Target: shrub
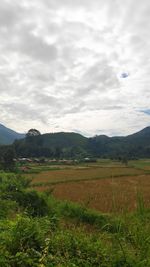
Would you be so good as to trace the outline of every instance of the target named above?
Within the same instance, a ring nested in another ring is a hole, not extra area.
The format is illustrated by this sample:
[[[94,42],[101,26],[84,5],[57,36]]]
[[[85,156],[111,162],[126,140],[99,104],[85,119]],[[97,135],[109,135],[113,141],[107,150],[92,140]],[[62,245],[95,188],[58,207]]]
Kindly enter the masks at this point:
[[[17,195],[16,193],[16,199],[15,199],[19,204],[21,206],[26,210],[29,215],[34,216],[46,216],[48,214],[49,210],[48,205],[43,195],[41,195],[35,191],[27,191],[23,192],[19,192]]]

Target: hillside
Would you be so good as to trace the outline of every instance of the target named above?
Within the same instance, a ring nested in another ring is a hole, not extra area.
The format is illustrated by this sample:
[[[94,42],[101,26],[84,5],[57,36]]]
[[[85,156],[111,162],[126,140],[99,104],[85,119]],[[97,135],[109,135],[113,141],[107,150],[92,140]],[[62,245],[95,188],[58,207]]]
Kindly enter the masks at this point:
[[[1,124],[0,125],[0,144],[3,145],[1,144],[6,145],[11,144],[15,141],[13,140],[24,138],[24,134],[21,134],[14,131],[8,128]]]
[[[57,146],[62,147],[79,146],[84,147],[87,145],[87,138],[83,136],[80,134],[72,132],[69,133],[61,132],[59,133],[51,133],[42,135],[43,141],[43,145],[47,147],[53,147]]]
[[[125,136],[127,137],[113,137],[101,136],[97,136],[93,138],[90,138],[89,143],[91,152],[97,156],[113,157],[115,158],[119,156],[138,157],[136,158],[143,157],[150,157],[150,127],[147,127],[142,130],[131,135]]]
[[[96,136],[91,138],[87,138],[77,133],[66,133],[62,132],[58,133],[53,133],[45,134],[33,137],[29,139],[18,140],[14,144],[15,149],[18,156],[28,157],[39,157],[43,156],[48,157],[64,158],[89,157],[109,157],[113,158],[124,157],[134,158],[145,157],[150,157],[150,126],[140,131],[131,135],[124,137],[109,137],[104,135]]]
[[[58,133],[53,133],[45,134],[24,139],[15,141],[14,146],[16,153],[18,156],[27,157],[43,157],[41,156],[50,157],[55,157],[57,158],[62,157],[69,158],[74,157],[79,154],[85,155],[86,157],[86,153],[88,145],[88,138],[85,137],[77,133],[71,133],[73,132],[67,133],[62,132]]]

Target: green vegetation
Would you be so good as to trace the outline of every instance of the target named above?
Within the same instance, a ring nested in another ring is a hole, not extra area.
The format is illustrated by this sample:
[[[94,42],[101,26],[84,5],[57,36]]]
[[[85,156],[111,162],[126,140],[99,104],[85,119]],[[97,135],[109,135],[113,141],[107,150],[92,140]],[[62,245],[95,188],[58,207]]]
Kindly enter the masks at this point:
[[[27,135],[25,139],[15,141],[13,146],[16,152],[17,156],[22,157],[39,157],[60,158],[64,157],[67,158],[73,158],[77,156],[77,154],[79,158],[87,155],[86,147],[88,139],[84,137],[81,135],[74,133],[54,133],[56,134],[32,135]]]
[[[32,266],[43,267],[89,267],[93,266],[108,267],[150,267],[150,226],[149,222],[150,218],[150,210],[145,209],[142,196],[138,194],[138,206],[136,211],[132,214],[125,213],[121,215],[117,215],[101,214],[95,211],[87,209],[86,207],[65,201],[58,201],[52,197],[51,192],[41,193],[31,190],[30,185],[30,181],[19,175],[8,173],[0,173],[0,266],[5,267],[28,267]]]
[[[110,137],[102,135],[100,136],[96,136],[91,138],[87,138],[79,134],[75,133],[62,133],[64,132],[45,134],[41,135],[36,129],[30,129],[36,131],[36,134],[32,134],[32,131],[27,134],[25,139],[20,140],[16,140],[13,145],[17,157],[40,157],[55,158],[59,159],[63,158],[70,159],[77,159],[81,160],[84,158],[105,158],[118,159],[123,162],[128,163],[128,159],[146,158],[150,157],[150,142],[149,144],[150,136],[150,126],[141,131],[132,135],[124,137]]]
[[[66,133],[62,132],[58,133],[50,133],[41,135],[39,131],[35,129],[30,129],[27,134],[25,138],[20,140],[16,140],[11,146],[14,150],[17,157],[33,157],[40,158],[44,157],[49,158],[64,159],[76,159],[81,160],[85,158],[91,158],[89,159],[100,158],[105,158],[118,159],[123,162],[127,164],[129,159],[146,158],[150,158],[150,127],[148,127],[137,133],[124,137],[109,137],[104,135],[96,136],[91,138],[87,138],[79,134],[75,133]],[[18,135],[10,130],[4,127],[0,126],[0,144],[9,144],[14,141],[9,141],[9,134],[11,140],[19,139],[25,135]],[[0,154],[4,153],[4,150],[8,148],[1,145],[0,150]],[[8,136],[8,141],[6,142],[3,140]]]

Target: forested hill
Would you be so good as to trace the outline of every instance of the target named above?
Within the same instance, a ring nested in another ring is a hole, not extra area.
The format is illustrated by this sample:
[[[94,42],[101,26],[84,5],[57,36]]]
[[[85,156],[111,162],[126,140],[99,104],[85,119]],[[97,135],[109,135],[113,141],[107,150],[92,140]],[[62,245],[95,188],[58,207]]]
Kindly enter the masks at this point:
[[[74,157],[77,155],[81,155],[86,156],[87,152],[88,142],[88,138],[85,137],[77,133],[69,132],[71,133],[60,132],[58,133],[52,133],[35,136],[31,136],[27,138],[20,140],[18,140],[14,142],[14,146],[17,156],[28,157],[39,157],[43,156],[48,157],[68,157],[66,158]]]
[[[135,157],[139,158],[142,157],[150,157],[150,127],[147,127],[142,130],[138,132],[131,135],[129,135],[125,137],[116,137],[98,136],[89,139],[89,143],[90,151],[92,151],[92,155],[93,154],[97,156],[105,156],[117,158],[119,156],[126,156],[130,158]]]
[[[63,158],[102,157],[109,157],[116,158],[125,156],[131,158],[150,157],[150,127],[147,127],[139,132],[125,137],[109,137],[104,135],[96,136],[91,138],[87,138],[79,134],[75,133],[66,133],[62,132],[58,133],[53,133],[34,136],[20,140],[14,142],[14,146],[17,156],[28,157],[43,157],[41,156],[50,157]]]
[[[14,131],[8,128],[1,124],[0,125],[0,144],[3,145],[3,144],[6,145],[11,144],[15,141],[14,140],[23,138],[26,136],[23,134],[21,134]]]

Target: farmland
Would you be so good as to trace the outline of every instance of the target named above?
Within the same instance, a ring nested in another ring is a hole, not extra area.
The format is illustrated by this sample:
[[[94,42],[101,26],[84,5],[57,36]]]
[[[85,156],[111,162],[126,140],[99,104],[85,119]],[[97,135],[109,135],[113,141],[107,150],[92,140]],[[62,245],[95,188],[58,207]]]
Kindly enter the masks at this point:
[[[32,178],[32,186],[39,191],[46,191],[50,190],[55,197],[61,200],[67,200],[79,203],[102,212],[121,212],[135,210],[137,207],[139,198],[142,198],[146,206],[150,208],[150,198],[149,194],[150,182],[150,175],[149,171],[150,165],[150,161],[146,160],[134,161],[129,162],[127,166],[115,161],[102,160],[95,163],[72,165],[63,165],[51,166],[49,170],[45,170],[47,167],[41,167],[40,172],[28,174],[26,176]]]

